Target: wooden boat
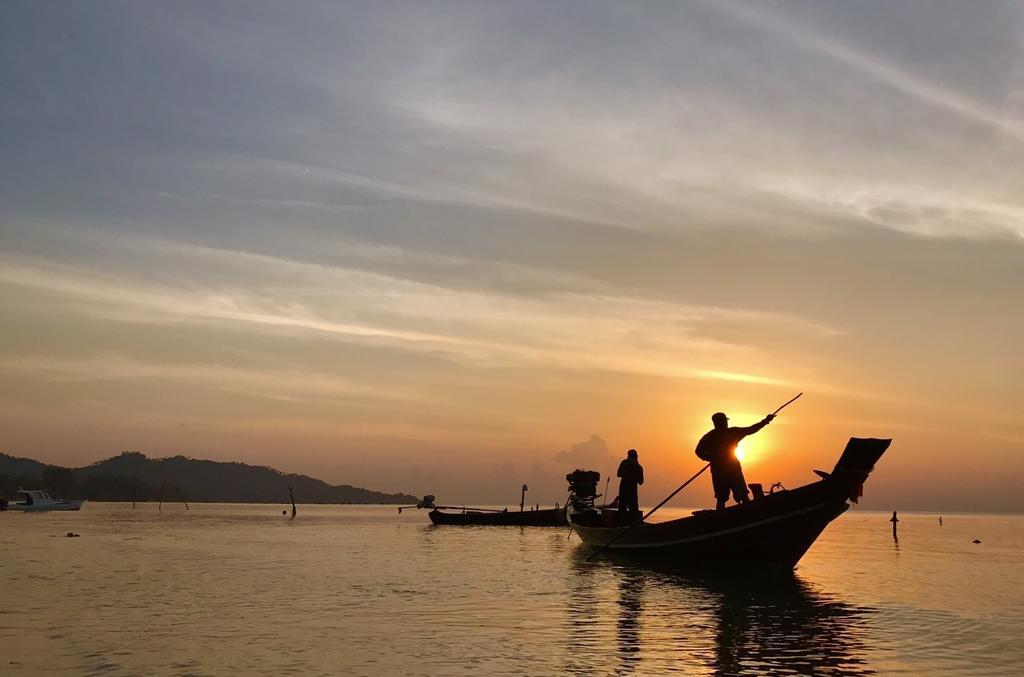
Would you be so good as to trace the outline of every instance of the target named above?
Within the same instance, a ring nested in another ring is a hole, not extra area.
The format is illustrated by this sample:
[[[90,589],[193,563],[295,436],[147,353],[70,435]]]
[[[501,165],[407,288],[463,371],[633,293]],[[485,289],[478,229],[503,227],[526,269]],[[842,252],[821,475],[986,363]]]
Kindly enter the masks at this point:
[[[622,523],[617,511],[593,507],[591,482],[578,494],[579,486],[573,487],[573,473],[568,476],[573,493],[568,512],[569,522],[585,544],[631,555],[654,558],[664,564],[687,566],[730,564],[753,564],[792,569],[830,522],[850,508],[848,501],[856,502],[862,494],[863,484],[892,440],[851,438],[832,473],[815,470],[821,480],[790,490],[777,491],[746,503],[719,510],[699,511],[688,517],[657,523],[642,522],[631,527]]]
[[[568,525],[565,508],[525,510],[523,501],[527,488],[524,484],[519,511],[511,511],[507,509],[470,508],[455,506],[439,506],[435,504],[435,496],[427,495],[414,506],[403,506],[398,508],[399,513],[407,509],[429,509],[428,517],[434,525],[523,526],[555,527]]]
[[[435,508],[428,515],[432,523],[436,525],[467,525],[512,526],[556,527],[568,525],[565,508],[515,511],[481,511],[477,509],[467,509],[463,512],[453,512]],[[445,508],[452,510],[449,506]]]

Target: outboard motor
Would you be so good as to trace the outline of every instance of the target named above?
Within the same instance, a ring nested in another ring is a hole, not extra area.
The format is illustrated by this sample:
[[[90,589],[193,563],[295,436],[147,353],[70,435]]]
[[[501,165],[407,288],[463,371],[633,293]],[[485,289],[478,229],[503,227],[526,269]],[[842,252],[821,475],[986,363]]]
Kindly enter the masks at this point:
[[[567,475],[566,479],[569,484],[570,501],[576,510],[594,510],[594,501],[597,496],[597,488],[600,478],[600,472],[577,469]]]

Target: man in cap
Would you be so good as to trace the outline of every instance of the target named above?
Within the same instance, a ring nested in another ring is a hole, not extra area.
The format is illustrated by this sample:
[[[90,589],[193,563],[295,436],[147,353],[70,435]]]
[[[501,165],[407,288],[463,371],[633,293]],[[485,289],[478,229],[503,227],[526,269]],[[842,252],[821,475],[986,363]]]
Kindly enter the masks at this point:
[[[639,513],[638,500],[638,486],[644,483],[643,467],[638,463],[638,455],[636,449],[630,449],[627,453],[627,458],[622,460],[618,468],[617,475],[620,479],[618,502],[620,513]]]
[[[717,502],[716,509],[723,509],[731,492],[737,503],[745,503],[750,500],[747,487],[740,463],[735,454],[736,445],[745,437],[759,431],[774,419],[774,415],[770,414],[761,421],[748,427],[729,427],[727,415],[719,411],[712,416],[714,428],[703,436],[698,443],[695,453],[701,459],[710,462],[715,497]]]

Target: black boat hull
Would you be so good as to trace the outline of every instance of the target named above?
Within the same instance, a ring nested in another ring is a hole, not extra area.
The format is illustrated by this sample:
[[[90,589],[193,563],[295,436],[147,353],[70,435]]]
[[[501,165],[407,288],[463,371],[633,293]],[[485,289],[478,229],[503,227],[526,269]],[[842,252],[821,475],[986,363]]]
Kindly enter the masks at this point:
[[[792,569],[829,523],[849,508],[844,499],[831,496],[821,482],[788,492],[780,492],[756,501],[718,511],[701,512],[690,517],[661,523],[644,523],[628,531],[610,546],[609,550],[644,557],[655,557],[666,563],[697,566],[725,562],[732,564],[748,563]],[[605,546],[628,527],[602,526],[589,515],[570,515],[572,526],[585,544],[593,546]]]
[[[540,510],[497,512],[480,512],[476,511],[454,512],[446,512],[439,510],[432,510],[428,515],[434,525],[519,526],[553,527],[566,526],[567,522],[564,509],[546,509]]]
[[[658,523],[643,522],[631,528],[618,522],[620,516],[614,511],[569,511],[569,522],[585,544],[636,557],[652,557],[667,565],[689,566],[751,564],[792,569],[831,521],[848,509],[848,500],[856,500],[873,465],[889,445],[890,440],[861,440],[853,438],[832,474],[821,473],[822,480],[793,490],[777,492],[747,503],[720,510],[701,511],[689,517]]]

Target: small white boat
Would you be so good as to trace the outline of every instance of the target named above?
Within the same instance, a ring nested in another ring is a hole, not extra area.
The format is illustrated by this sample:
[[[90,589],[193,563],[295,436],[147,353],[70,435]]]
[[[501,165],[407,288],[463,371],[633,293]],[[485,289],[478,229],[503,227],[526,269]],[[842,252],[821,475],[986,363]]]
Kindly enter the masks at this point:
[[[14,510],[26,512],[61,511],[78,511],[86,500],[70,499],[54,499],[45,490],[28,490],[20,489],[19,493],[24,497],[24,501],[7,503],[2,507],[6,510]]]

